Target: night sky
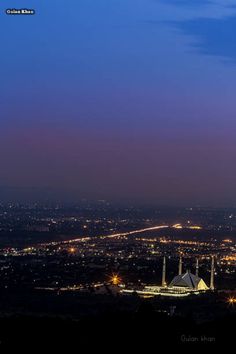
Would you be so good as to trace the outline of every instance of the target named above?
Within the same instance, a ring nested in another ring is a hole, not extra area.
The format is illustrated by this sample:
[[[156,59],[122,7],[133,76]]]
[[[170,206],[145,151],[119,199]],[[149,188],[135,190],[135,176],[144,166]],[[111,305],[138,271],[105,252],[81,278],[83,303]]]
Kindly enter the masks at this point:
[[[175,0],[46,0],[24,1],[2,0],[0,4],[0,37],[1,41],[0,64],[0,195],[2,200],[47,200],[76,201],[81,198],[100,199],[122,202],[164,205],[196,205],[229,206],[236,204],[236,0]],[[21,7],[34,8],[37,14],[33,16],[7,16],[4,12],[6,8],[17,8]]]

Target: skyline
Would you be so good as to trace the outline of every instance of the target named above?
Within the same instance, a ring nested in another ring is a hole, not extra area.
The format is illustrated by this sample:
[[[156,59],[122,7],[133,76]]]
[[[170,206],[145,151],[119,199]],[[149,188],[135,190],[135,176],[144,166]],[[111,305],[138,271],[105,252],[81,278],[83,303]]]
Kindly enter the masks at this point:
[[[235,114],[236,108],[234,93],[236,89],[236,46],[233,35],[236,28],[236,1],[188,1],[101,0],[57,1],[57,6],[36,1],[25,1],[24,5],[36,10],[35,16],[7,16],[3,13],[8,6],[19,8],[19,0],[10,2],[3,0],[0,6],[0,26],[2,35],[0,102],[1,109],[0,130],[0,187],[1,199],[22,201],[44,199],[75,201],[82,198],[107,200],[143,204],[234,206],[236,198],[235,180],[236,176]]]

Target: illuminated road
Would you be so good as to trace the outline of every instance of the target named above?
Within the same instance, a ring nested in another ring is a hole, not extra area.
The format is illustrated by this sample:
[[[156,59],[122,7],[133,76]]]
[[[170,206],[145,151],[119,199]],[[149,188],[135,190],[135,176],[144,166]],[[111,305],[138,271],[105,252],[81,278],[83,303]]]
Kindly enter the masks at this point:
[[[89,236],[85,237],[76,238],[68,240],[62,241],[57,241],[45,243],[41,243],[40,246],[50,246],[48,245],[54,246],[62,244],[81,243],[97,239],[108,239],[124,237],[137,233],[141,233],[143,232],[150,231],[167,228],[172,227],[170,228],[181,229],[184,227],[180,224],[176,224],[174,225],[161,225],[138,229],[126,232],[119,233],[108,235],[102,235],[94,237]],[[202,228],[199,226],[185,226],[185,228],[190,229],[194,229],[198,230]]]
[[[142,229],[134,230],[129,232],[114,234],[113,235],[101,236],[100,238],[104,239],[107,238],[112,238],[125,236],[137,233],[139,233],[147,231],[155,230],[164,228],[168,228],[170,226],[166,225],[160,225],[158,226],[150,227]]]
[[[119,237],[123,237],[131,235],[136,233],[140,233],[148,231],[156,230],[171,227],[168,225],[159,225],[157,226],[156,226],[140,229],[135,230],[127,232],[113,234],[109,235],[101,236],[97,236],[96,238],[103,239],[110,239]],[[64,244],[77,243],[85,242],[95,239],[95,237],[82,237],[80,238],[73,239],[62,241],[58,241],[46,243],[41,244],[41,246],[54,245]]]

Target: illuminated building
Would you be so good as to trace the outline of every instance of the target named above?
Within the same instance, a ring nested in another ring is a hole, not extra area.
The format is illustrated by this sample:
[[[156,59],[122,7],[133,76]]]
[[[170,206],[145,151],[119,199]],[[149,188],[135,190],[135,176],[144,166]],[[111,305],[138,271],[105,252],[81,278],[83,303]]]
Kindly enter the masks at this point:
[[[207,286],[203,279],[198,276],[198,259],[196,265],[196,275],[187,270],[185,273],[182,273],[182,257],[180,257],[178,271],[179,274],[173,278],[173,279],[168,286],[165,281],[166,273],[166,259],[164,256],[163,260],[162,281],[162,286],[145,286],[142,290],[126,289],[121,290],[124,293],[131,293],[135,292],[141,296],[151,295],[152,296],[161,296],[178,297],[182,297],[187,296],[193,294],[199,294],[206,291],[214,290],[214,259],[212,256],[211,269],[210,287]]]
[[[214,258],[212,255],[211,264],[211,274],[210,285],[210,289],[213,290],[214,290]]]
[[[198,278],[199,266],[198,257],[196,260],[196,275]]]
[[[181,275],[182,273],[182,256],[180,256],[179,261],[179,273],[177,274]]]
[[[195,275],[188,271],[184,274],[178,275],[175,277],[174,278],[169,285],[169,288],[180,288],[188,289],[192,291],[196,291],[207,290],[209,289],[203,280]]]
[[[164,255],[163,259],[163,263],[162,278],[162,287],[165,287],[166,285],[166,258]]]

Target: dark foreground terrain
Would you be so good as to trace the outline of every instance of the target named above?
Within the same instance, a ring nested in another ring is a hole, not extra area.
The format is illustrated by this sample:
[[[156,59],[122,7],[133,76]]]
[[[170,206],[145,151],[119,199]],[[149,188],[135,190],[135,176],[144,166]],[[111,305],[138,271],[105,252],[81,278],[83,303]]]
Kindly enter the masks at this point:
[[[146,350],[151,350],[157,353],[163,346],[167,349],[173,346],[180,346],[187,349],[194,346],[216,347],[225,344],[229,345],[234,343],[236,317],[234,308],[226,306],[217,295],[208,296],[200,298],[175,301],[176,310],[173,315],[169,310],[173,304],[172,300],[159,300],[141,299],[137,297],[82,295],[76,293],[69,293],[62,295],[47,292],[37,293],[29,291],[19,292],[14,294],[2,291],[0,295],[0,353],[10,352],[14,349],[32,352],[39,350],[49,350],[53,353],[63,348],[67,352],[83,353],[91,349],[106,352],[112,352],[118,349],[123,352],[128,349],[137,350],[143,345]]]
[[[227,316],[221,319],[208,322],[204,324],[198,325],[190,319],[172,318],[168,318],[163,315],[146,311],[133,314],[127,313],[120,313],[106,314],[95,318],[91,317],[86,319],[80,320],[27,316],[1,318],[0,322],[1,338],[1,353],[12,349],[33,351],[37,349],[51,349],[58,350],[63,347],[74,352],[81,352],[85,349],[102,349],[106,352],[118,349],[132,348],[136,350],[142,345],[149,349],[154,349],[164,345],[167,348],[173,345],[189,347],[195,345],[213,346],[225,344],[229,345],[234,343],[235,327],[235,316]]]

